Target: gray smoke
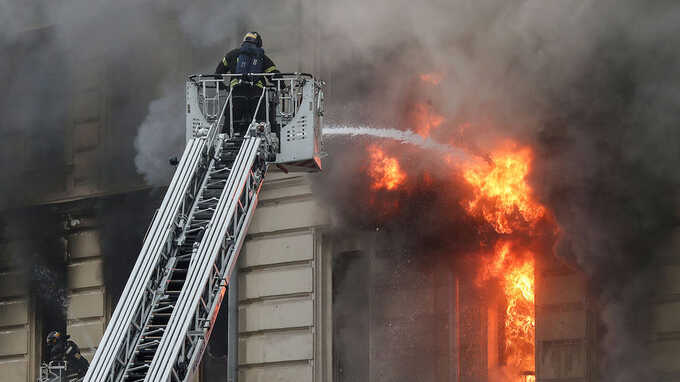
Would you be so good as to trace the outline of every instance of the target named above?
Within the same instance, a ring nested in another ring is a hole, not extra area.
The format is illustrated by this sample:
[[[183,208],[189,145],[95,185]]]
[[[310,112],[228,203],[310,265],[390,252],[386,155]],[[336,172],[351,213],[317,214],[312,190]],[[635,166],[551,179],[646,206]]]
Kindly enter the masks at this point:
[[[539,197],[555,214],[561,229],[556,254],[575,263],[586,271],[604,323],[602,379],[609,381],[632,381],[658,378],[650,358],[651,303],[655,299],[659,276],[658,264],[673,256],[665,249],[678,225],[678,165],[680,161],[680,50],[680,5],[672,1],[639,2],[635,1],[489,1],[430,1],[416,5],[403,1],[378,1],[354,6],[342,1],[329,14],[328,35],[332,35],[334,58],[350,70],[339,76],[343,84],[333,83],[335,94],[352,102],[331,108],[331,118],[341,124],[376,124],[407,129],[409,124],[402,121],[409,101],[430,101],[449,121],[432,138],[447,142],[461,123],[471,123],[465,139],[484,150],[494,147],[504,136],[533,146],[537,152],[532,182]],[[327,176],[329,194],[340,210],[349,210],[356,197],[343,183],[351,180],[335,176],[362,170],[360,165],[348,169],[348,156],[343,157],[341,147],[329,161],[341,161],[343,169]],[[445,74],[440,88],[427,92],[414,90],[408,76],[433,71]]]
[[[240,32],[266,25],[269,30],[297,30],[297,34],[264,35],[266,48],[288,58],[278,65],[285,71],[308,67],[317,60],[329,85],[328,117],[339,124],[384,126],[406,129],[405,114],[412,101],[426,101],[447,117],[447,123],[431,137],[447,144],[460,124],[469,123],[464,145],[486,151],[506,136],[535,147],[537,154],[533,183],[543,202],[552,209],[562,230],[557,254],[575,261],[588,273],[602,308],[605,326],[603,380],[620,382],[648,379],[652,374],[646,345],[648,317],[632,314],[654,297],[655,264],[677,223],[680,89],[680,6],[675,1],[595,0],[584,1],[500,0],[430,0],[422,2],[399,0],[320,2],[306,0],[275,3],[207,0],[198,2],[72,1],[35,3],[0,0],[0,52],[10,60],[0,60],[0,82],[11,95],[0,100],[1,134],[29,130],[34,151],[25,155],[47,161],[61,154],[63,130],[67,100],[89,57],[98,62],[112,89],[112,131],[119,131],[115,162],[101,164],[102,172],[117,168],[142,174],[148,183],[159,185],[168,180],[167,156],[181,151],[184,120],[177,120],[172,108],[182,100],[169,89],[182,89],[183,75],[192,72],[211,71],[225,50],[236,45]],[[31,179],[15,180],[11,166],[6,166],[0,197],[4,204],[30,186]],[[441,86],[425,91],[414,85],[413,77],[426,72],[441,72],[444,76]],[[34,41],[26,41],[26,30],[51,24]],[[337,183],[353,177],[348,166]],[[1,152],[2,163],[18,159]],[[331,160],[346,160],[341,148]],[[333,201],[342,207],[342,198],[335,193]],[[325,178],[328,188],[335,186],[329,176]]]
[[[40,316],[43,321],[46,332],[65,329],[68,304],[68,290],[66,272],[66,261],[67,253],[66,240],[62,235],[62,225],[60,220],[46,208],[37,207],[23,210],[5,211],[0,215],[0,262],[4,265],[10,265],[22,275],[22,279],[27,285],[12,286],[16,288],[26,288],[35,304],[36,313]]]
[[[152,101],[149,105],[149,113],[141,125],[135,140],[135,147],[137,151],[135,162],[137,169],[144,175],[146,183],[154,185],[162,185],[167,183],[172,173],[172,168],[168,166],[168,158],[178,154],[178,148],[182,148],[184,141],[184,134],[177,134],[177,129],[171,129],[170,126],[176,126],[183,117],[184,94],[173,89],[168,91],[165,97]]]
[[[138,170],[152,185],[163,185],[171,171],[167,163],[168,156],[182,153],[184,128],[181,97],[168,98],[168,94],[182,94],[185,75],[192,72],[211,71],[241,26],[237,20],[239,5],[224,5],[214,0],[189,3],[178,1],[163,2],[126,0],[114,2],[84,0],[23,2],[1,0],[0,5],[0,51],[3,57],[0,67],[0,81],[7,94],[0,102],[3,119],[0,123],[0,136],[11,136],[6,142],[18,142],[13,135],[22,135],[27,141],[29,164],[24,167],[39,168],[49,167],[48,162],[59,163],[65,155],[63,147],[71,144],[69,134],[75,116],[68,112],[73,109],[72,101],[93,78],[104,92],[88,92],[88,97],[106,98],[105,109],[99,110],[103,131],[110,131],[100,139],[106,142],[111,157],[103,158],[98,166],[104,174],[116,173],[125,178],[135,177]],[[1,206],[14,201],[31,179],[20,182],[2,182],[0,189]],[[0,146],[3,162],[20,161],[17,148]],[[10,168],[1,179],[11,179],[21,174],[22,170]],[[54,180],[46,188],[58,187],[58,181]],[[160,106],[169,113],[157,113]]]

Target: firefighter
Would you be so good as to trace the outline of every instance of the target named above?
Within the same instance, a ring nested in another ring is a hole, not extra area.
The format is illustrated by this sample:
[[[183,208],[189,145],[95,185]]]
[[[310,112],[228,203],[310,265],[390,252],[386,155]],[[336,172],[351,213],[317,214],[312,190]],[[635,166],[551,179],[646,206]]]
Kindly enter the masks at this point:
[[[70,374],[77,374],[78,377],[84,377],[89,366],[89,362],[81,355],[79,347],[71,339],[70,341],[68,335],[64,336],[58,331],[51,331],[46,338],[49,361],[66,361],[67,365],[67,372]]]
[[[216,74],[241,74],[242,78],[233,78],[229,84],[234,87],[232,95],[234,126],[235,133],[244,135],[254,115],[260,97],[267,80],[262,77],[248,77],[247,73],[280,73],[273,61],[266,55],[262,46],[262,39],[260,34],[256,32],[247,32],[244,37],[240,48],[234,49],[225,55],[216,68]],[[265,107],[263,98],[256,120],[261,121],[265,119]],[[273,126],[274,122],[270,112],[270,121]],[[270,111],[274,112],[274,105],[270,105]]]

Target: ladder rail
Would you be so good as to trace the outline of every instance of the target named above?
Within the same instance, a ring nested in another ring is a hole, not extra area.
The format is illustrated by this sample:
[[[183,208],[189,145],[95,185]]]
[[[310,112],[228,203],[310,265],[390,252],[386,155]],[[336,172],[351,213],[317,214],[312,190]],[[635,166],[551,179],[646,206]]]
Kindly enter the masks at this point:
[[[233,194],[234,182],[238,183],[237,179],[243,176],[245,170],[247,169],[246,164],[242,158],[247,151],[254,155],[254,147],[252,144],[252,139],[249,139],[247,143],[245,141],[239,154],[239,158],[235,163],[235,167],[233,172],[230,177],[228,186],[225,190],[225,194],[229,195]],[[217,216],[220,216],[227,211],[224,207],[224,203],[228,198],[222,197],[221,207],[217,207],[220,212]],[[213,238],[214,233],[214,229],[207,234],[207,239],[204,243],[210,242]],[[173,324],[170,329],[174,331],[177,327]],[[200,253],[206,247],[199,249]],[[191,287],[184,290],[193,290]],[[205,257],[204,255],[199,257],[199,259]],[[191,275],[187,277],[191,279]],[[164,348],[162,349],[166,350],[168,349]]]
[[[218,260],[223,264],[219,269],[219,274],[215,275],[216,279],[225,282],[219,286],[219,290],[213,295],[215,297],[208,312],[208,317],[210,317],[210,324],[204,332],[203,336],[199,338],[200,343],[194,347],[193,353],[188,357],[190,360],[187,373],[184,380],[188,379],[193,375],[200,364],[201,359],[207,345],[225,293],[238,258],[246,237],[248,228],[259,200],[259,192],[263,182],[259,181],[256,185],[256,189],[247,209],[243,215],[244,219],[240,232],[233,246],[223,246],[220,251]],[[194,326],[199,323],[193,323]]]
[[[203,287],[209,278],[210,262],[216,255],[224,240],[229,224],[233,218],[241,195],[240,191],[245,190],[245,185],[257,156],[261,140],[257,138],[245,138],[227,185],[223,193],[217,208],[217,212],[213,219],[216,223],[211,225],[199,247],[198,254],[189,271],[187,282],[178,299],[178,305],[172,315],[168,324],[169,329],[164,336],[147,375],[147,381],[164,381],[169,379],[171,373],[174,369],[178,355],[184,344],[186,334],[192,321],[189,317],[195,312],[194,308],[200,299]]]
[[[122,340],[121,336],[115,336],[119,330],[118,325],[121,321],[131,321],[130,310],[139,304],[131,301],[141,299],[141,294],[137,293],[141,285],[149,277],[139,277],[145,270],[149,274],[154,269],[149,269],[148,264],[152,259],[146,255],[152,247],[156,247],[156,237],[160,231],[159,226],[167,226],[171,220],[170,212],[175,208],[168,208],[168,204],[174,201],[178,190],[185,187],[183,178],[191,173],[183,165],[173,178],[169,192],[167,192],[160,209],[162,211],[161,215],[156,214],[151,226],[152,240],[146,240],[139,255],[119,301],[119,305],[126,309],[115,309],[111,320],[96,352],[91,365],[86,376],[86,380],[102,380],[102,369],[112,365],[110,359]],[[191,161],[191,157],[195,152],[196,141],[192,141],[182,157],[182,161]]]
[[[86,374],[85,381],[114,381],[115,366],[127,361],[126,357],[120,358],[120,352],[129,353],[131,342],[130,337],[135,335],[135,320],[148,314],[149,304],[143,302],[144,298],[149,298],[147,287],[158,267],[164,247],[167,248],[172,235],[173,225],[186,201],[186,196],[195,181],[196,176],[200,176],[199,166],[207,145],[205,139],[193,139],[188,144],[162,203],[160,209],[161,213],[156,215],[151,224],[150,235],[145,241],[112,317],[93,359],[91,366]]]
[[[265,121],[257,122],[253,117],[245,138],[233,138],[232,117],[229,126],[229,140],[220,132],[227,110],[232,111],[232,86],[223,105],[218,84],[227,77],[191,76],[186,88],[186,120],[187,144],[161,205],[152,218],[141,249],[121,296],[94,356],[85,378],[87,382],[151,381],[187,381],[198,366],[208,340],[255,210],[269,160],[303,169],[320,169],[317,141],[298,139],[299,133],[304,137],[310,123],[321,123],[310,97],[318,88],[318,83],[305,74],[292,74],[284,81],[290,81],[290,93],[277,108],[282,125],[280,133],[272,132],[269,119],[268,88],[264,88],[257,103],[255,116],[262,106],[267,109]],[[301,113],[295,120],[287,119],[282,106],[287,102],[293,113]],[[300,102],[310,101],[310,107],[298,110]],[[281,90],[281,80],[271,91]],[[314,126],[314,134],[319,133],[318,126]],[[288,138],[282,146],[284,133]]]
[[[226,233],[223,237],[208,263],[210,266],[204,280],[200,299],[195,302],[193,319],[189,326],[189,330],[185,336],[184,344],[192,343],[192,336],[196,341],[191,348],[182,349],[188,355],[184,358],[188,361],[183,380],[187,381],[193,374],[200,363],[201,358],[209,339],[232,272],[245,239],[249,225],[256,207],[263,177],[251,170],[248,174],[244,188],[240,191],[240,196],[233,200],[238,200],[233,217],[227,221]],[[259,170],[264,174],[267,166]],[[176,360],[173,367],[177,368],[179,366]]]
[[[144,333],[144,328],[148,326],[154,315],[153,308],[159,301],[159,300],[165,293],[167,286],[166,282],[173,273],[168,267],[173,267],[182,251],[179,245],[172,247],[172,251],[169,255],[171,260],[166,263],[164,267],[156,268],[163,273],[160,284],[155,289],[155,293],[152,300],[150,310],[146,316],[139,334],[134,340],[130,347],[132,351],[126,365],[121,374],[124,378],[131,370],[135,354],[133,349],[137,349]],[[183,222],[182,232],[176,240],[176,245],[178,240],[187,240],[186,235],[191,232],[190,228],[195,222],[196,215],[200,212],[200,203],[207,184],[210,179],[210,175],[217,164],[216,157],[220,155],[219,147],[210,160],[206,173],[202,178],[201,184],[195,196],[187,217]],[[205,229],[202,225],[194,230]]]

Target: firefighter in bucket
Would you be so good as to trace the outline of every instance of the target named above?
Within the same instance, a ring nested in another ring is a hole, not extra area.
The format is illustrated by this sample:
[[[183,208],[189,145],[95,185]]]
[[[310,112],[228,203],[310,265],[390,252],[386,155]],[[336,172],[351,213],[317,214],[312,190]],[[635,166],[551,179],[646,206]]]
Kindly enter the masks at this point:
[[[234,129],[235,134],[244,135],[247,130],[255,112],[259,100],[266,85],[266,79],[262,77],[249,77],[248,73],[280,73],[273,61],[266,55],[262,45],[262,38],[258,32],[247,32],[244,37],[240,47],[232,50],[225,55],[216,68],[216,74],[239,74],[243,76],[231,79],[230,86],[234,88],[232,93]],[[261,106],[256,117],[257,121],[265,121],[265,108]],[[273,117],[269,117],[273,125]],[[271,107],[270,112],[275,109]]]

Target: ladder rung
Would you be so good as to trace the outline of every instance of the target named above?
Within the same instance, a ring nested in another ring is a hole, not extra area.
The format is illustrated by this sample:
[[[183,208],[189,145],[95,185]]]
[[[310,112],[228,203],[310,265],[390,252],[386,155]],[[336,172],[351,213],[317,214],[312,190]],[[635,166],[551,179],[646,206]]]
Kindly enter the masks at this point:
[[[148,369],[149,365],[150,364],[145,364],[129,369],[129,372],[132,372],[146,368]]]

